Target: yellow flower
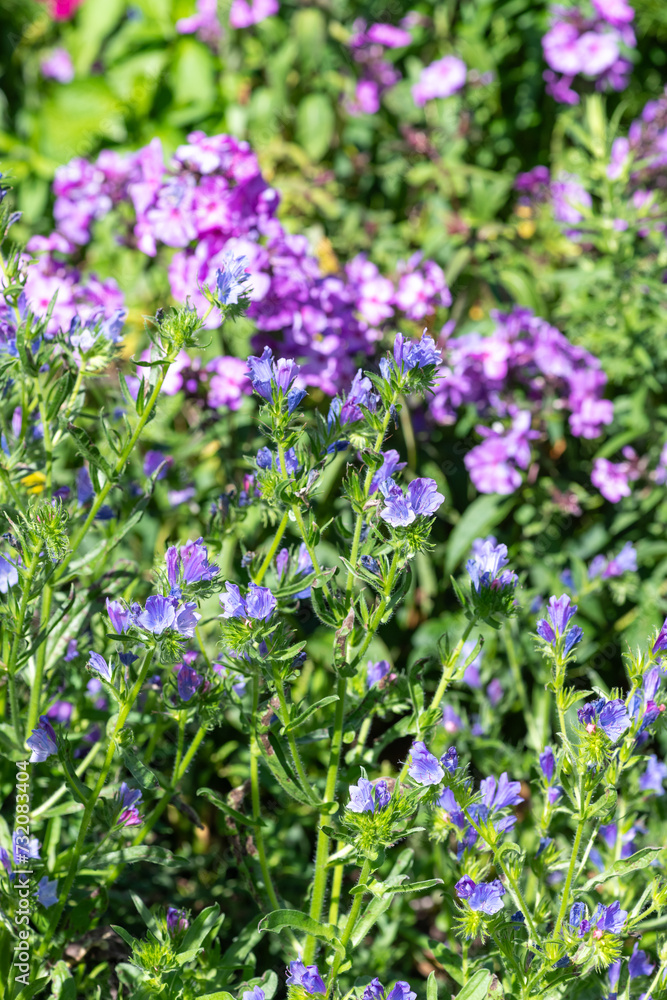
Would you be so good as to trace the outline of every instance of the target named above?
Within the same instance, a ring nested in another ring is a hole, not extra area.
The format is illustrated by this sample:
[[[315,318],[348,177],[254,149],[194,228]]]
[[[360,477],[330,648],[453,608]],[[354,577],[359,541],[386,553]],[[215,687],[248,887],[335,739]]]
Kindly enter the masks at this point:
[[[30,494],[36,495],[43,492],[46,481],[46,476],[41,472],[37,471],[27,475],[21,480],[21,484],[27,489]]]

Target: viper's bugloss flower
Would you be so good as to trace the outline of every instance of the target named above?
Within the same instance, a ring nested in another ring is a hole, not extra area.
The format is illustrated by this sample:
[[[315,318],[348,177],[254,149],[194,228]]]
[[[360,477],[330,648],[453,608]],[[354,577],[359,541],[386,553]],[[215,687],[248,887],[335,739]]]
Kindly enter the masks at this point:
[[[459,761],[458,754],[456,748],[452,746],[445,753],[441,758],[440,761],[445,770],[450,773],[454,773],[458,767]]]
[[[378,560],[367,554],[365,554],[360,557],[360,562],[364,569],[373,574],[379,576],[381,573],[381,568]]]
[[[350,812],[360,813],[371,812],[385,808],[389,803],[391,797],[385,780],[378,781],[375,785],[370,781],[362,777],[356,785],[351,785],[349,789],[350,798],[347,808]]]
[[[518,579],[512,571],[500,572],[509,561],[507,557],[507,546],[503,544],[497,544],[493,535],[485,539],[478,539],[473,543],[472,550],[473,554],[466,564],[466,568],[470,576],[474,588],[478,593],[483,588],[502,589],[506,587],[515,587]]]
[[[12,835],[12,852],[15,866],[22,867],[28,859],[40,859],[40,843],[37,838],[27,838],[27,844],[23,843],[22,835],[14,831]]]
[[[258,620],[266,620],[270,619],[277,605],[276,599],[269,588],[261,587],[253,583],[249,585],[247,596],[243,598],[237,585],[226,582],[227,595],[221,595],[220,602],[224,609],[222,618],[248,618]]]
[[[37,885],[36,890],[34,894],[41,905],[48,908],[58,903],[58,879],[51,880],[45,875],[40,880]]]
[[[30,763],[44,762],[48,757],[57,753],[57,746],[56,735],[51,724],[46,716],[40,716],[38,724],[30,736],[26,741],[27,746],[31,749]]]
[[[453,791],[451,788],[445,788],[440,795],[437,801],[438,807],[444,811],[448,820],[460,829],[464,829],[466,825],[465,814],[458,804]]]
[[[572,905],[570,912],[569,919],[570,925],[574,927],[580,927],[587,914],[587,906],[582,902],[577,902]]]
[[[436,757],[430,753],[423,742],[417,741],[412,744],[410,752],[410,764],[408,768],[408,773],[418,784],[426,786],[440,783],[444,776],[444,769]]]
[[[654,963],[651,963],[646,952],[638,949],[638,944],[636,941],[632,953],[628,961],[629,978],[631,979],[646,975],[651,975],[655,967]]]
[[[84,466],[77,471],[77,500],[78,506],[83,506],[90,502],[94,498],[95,493],[90,475],[87,468]]]
[[[369,660],[367,666],[367,672],[366,679],[367,687],[369,688],[391,674],[391,666],[387,660],[383,660],[375,662]]]
[[[384,993],[384,988],[378,977],[376,977],[367,985],[362,996],[362,1000],[382,1000]]]
[[[0,555],[0,593],[7,594],[9,589],[18,583],[18,571],[17,567],[13,561],[7,557]]]
[[[615,993],[620,977],[621,967],[622,963],[620,958],[609,966],[607,971],[611,994]]]
[[[667,766],[658,759],[657,755],[650,755],[646,768],[644,772],[639,779],[639,788],[643,791],[651,791],[660,796],[664,795],[664,788],[663,783],[667,775]]]
[[[242,996],[242,1000],[265,1000],[265,993],[260,987],[256,985],[252,990],[247,990],[243,992]]]
[[[143,818],[135,806],[131,806],[122,810],[118,817],[117,824],[124,827],[143,825]]]
[[[604,904],[599,903],[590,923],[593,929],[594,936],[598,937],[605,933],[619,934],[624,927],[627,920],[628,912],[621,909],[619,901],[615,901],[606,907]]]
[[[598,719],[600,725],[608,737],[615,743],[621,736],[631,726],[631,721],[623,701],[619,699],[614,699],[606,702],[599,714]]]
[[[383,464],[373,475],[369,491],[369,495],[373,495],[378,489],[381,483],[393,477],[394,473],[404,468],[407,463],[401,462],[399,452],[393,449],[390,449],[385,452],[381,452],[383,459]]]
[[[287,985],[300,985],[307,994],[326,993],[326,988],[316,965],[305,966],[303,962],[299,959],[291,962],[288,969]]]
[[[555,648],[559,639],[565,637],[564,650],[566,654],[583,638],[583,630],[578,626],[569,627],[569,623],[577,610],[577,605],[572,605],[568,595],[561,595],[560,599],[554,596],[550,597],[547,613],[547,619],[539,619],[536,625],[536,630],[539,636]]]
[[[521,804],[524,800],[520,793],[521,785],[520,781],[509,781],[507,772],[503,772],[497,782],[494,776],[490,776],[480,782],[480,790],[482,794],[484,806],[491,812],[510,806]]]
[[[112,672],[104,657],[96,652],[90,651],[89,658],[87,666],[109,682],[112,680]]]
[[[412,523],[419,516],[427,517],[433,515],[444,501],[444,496],[438,492],[436,481],[426,478],[416,478],[408,486],[405,496],[401,488],[390,478],[379,484],[379,489],[387,503],[380,513],[380,517],[394,527],[406,526]]]
[[[553,805],[557,802],[564,793],[564,789],[561,786],[555,785],[550,787],[547,791],[547,798],[550,804]]]
[[[126,782],[122,782],[119,788],[117,795],[120,804],[126,808],[130,808],[138,806],[142,801],[142,791],[128,786]]]
[[[667,620],[666,618],[653,645],[652,650],[653,655],[654,655],[667,649]]]
[[[402,333],[398,333],[394,341],[393,356],[393,366],[389,360],[385,358],[381,359],[379,366],[384,379],[389,380],[394,366],[397,370],[405,372],[417,367],[423,368],[432,365],[438,365],[442,359],[441,353],[432,338],[424,334],[419,341],[406,340]]]
[[[488,883],[475,883],[473,879],[465,874],[455,885],[456,894],[462,899],[466,900],[471,909],[490,915],[497,913],[503,906],[502,897],[506,894],[506,889],[498,879]]]
[[[244,287],[250,278],[250,273],[246,270],[247,258],[242,255],[235,257],[231,251],[227,251],[222,255],[221,267],[217,269],[215,277],[217,297],[222,305],[238,305],[239,296],[247,295],[248,290]]]
[[[111,623],[112,627],[116,633],[122,634],[129,630],[133,619],[130,609],[122,602],[106,598],[106,607]]]
[[[548,784],[550,784],[553,778],[555,770],[555,756],[551,747],[547,746],[539,756],[539,764]]]
[[[172,907],[168,907],[166,920],[167,924],[167,929],[171,937],[174,937],[177,933],[186,931],[189,926],[189,921],[185,910]]]
[[[150,477],[159,469],[157,479],[161,480],[165,478],[169,469],[173,464],[174,460],[172,456],[166,455],[162,452],[158,450],[150,450],[145,454],[143,471],[145,476]]]
[[[294,380],[300,371],[300,367],[291,359],[279,359],[274,361],[272,350],[267,346],[260,357],[252,356],[248,357],[248,374],[254,390],[265,400],[277,402],[280,394],[284,397],[288,394]],[[298,404],[294,402],[292,409]]]
[[[203,679],[191,666],[183,663],[178,671],[177,680],[177,686],[179,697],[184,701],[189,701],[196,692],[202,683]]]
[[[182,579],[183,584],[191,584],[203,581],[210,581],[219,572],[219,568],[213,564],[209,564],[207,547],[202,537],[193,542],[188,540],[182,547],[170,546],[165,555],[168,582],[172,588],[177,588]]]
[[[404,981],[397,981],[393,988],[386,996],[386,1000],[416,1000],[417,994],[411,990],[410,985]]]

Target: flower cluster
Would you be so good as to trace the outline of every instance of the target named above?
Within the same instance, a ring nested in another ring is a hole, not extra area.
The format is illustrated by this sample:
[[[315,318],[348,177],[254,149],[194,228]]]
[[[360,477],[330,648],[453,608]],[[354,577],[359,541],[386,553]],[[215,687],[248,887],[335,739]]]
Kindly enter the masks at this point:
[[[635,47],[636,41],[631,24],[634,18],[634,9],[624,0],[592,0],[592,16],[586,16],[581,5],[570,7],[555,6],[551,8],[551,26],[542,39],[544,57],[550,69],[544,72],[548,92],[558,103],[579,104],[579,95],[571,88],[575,78],[580,75],[595,81],[596,90],[612,89],[618,91],[625,89],[632,64],[622,53]]]
[[[494,424],[476,427],[485,440],[466,454],[465,463],[474,484],[480,492],[513,493],[522,483],[521,473],[531,462],[531,440],[541,436],[541,432],[532,428],[534,420],[542,427],[545,413],[550,410],[569,410],[569,428],[574,436],[592,439],[599,436],[604,426],[612,423],[613,403],[601,397],[607,380],[598,360],[582,347],[574,345],[557,329],[527,309],[518,308],[507,314],[492,313],[496,325],[489,336],[472,333],[447,340],[444,365],[440,370],[441,379],[430,405],[430,413],[438,423],[454,423],[459,407],[472,405],[481,418]],[[500,420],[510,421],[508,426],[501,425]]]
[[[122,238],[150,258],[163,246],[175,248],[168,270],[172,293],[179,302],[188,299],[204,313],[207,303],[202,287],[216,288],[221,302],[229,301],[229,280],[235,273],[230,261],[246,257],[242,290],[251,289],[248,315],[257,328],[256,347],[281,345],[282,353],[305,358],[303,380],[333,395],[352,375],[356,356],[370,354],[384,324],[401,316],[419,322],[452,302],[442,270],[434,261],[422,261],[419,253],[400,265],[393,280],[383,277],[373,263],[360,255],[335,273],[324,273],[305,237],[289,234],[275,217],[280,194],[268,185],[248,144],[227,136],[192,132],[166,167],[159,138],[131,155],[104,150],[93,163],[79,157],[57,170],[54,183],[56,231],[47,238],[34,237],[28,249],[39,258],[28,270],[27,301],[42,316],[56,291],[59,295],[50,322],[51,330],[66,329],[77,315],[86,323],[95,318],[109,319],[123,307],[122,295],[113,281],[102,283],[90,276],[82,285],[80,273],[67,262],[91,241],[94,222],[116,210],[132,210],[134,217]],[[242,375],[228,359],[215,359],[202,369],[184,351],[164,391],[198,392],[201,381],[210,406],[234,405],[245,390]],[[398,38],[391,26],[376,25],[354,51],[367,52]],[[391,30],[382,43],[373,39],[382,27]],[[212,328],[220,322],[212,313],[206,323]]]

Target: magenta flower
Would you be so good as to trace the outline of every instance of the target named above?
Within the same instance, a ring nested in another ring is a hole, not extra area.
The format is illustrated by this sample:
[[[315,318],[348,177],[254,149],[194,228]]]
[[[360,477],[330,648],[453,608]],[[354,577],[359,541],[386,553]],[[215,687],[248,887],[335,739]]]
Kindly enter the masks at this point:
[[[467,70],[464,62],[455,56],[448,55],[423,68],[418,82],[412,88],[413,100],[417,106],[422,106],[432,99],[449,97],[462,88],[466,81]]]

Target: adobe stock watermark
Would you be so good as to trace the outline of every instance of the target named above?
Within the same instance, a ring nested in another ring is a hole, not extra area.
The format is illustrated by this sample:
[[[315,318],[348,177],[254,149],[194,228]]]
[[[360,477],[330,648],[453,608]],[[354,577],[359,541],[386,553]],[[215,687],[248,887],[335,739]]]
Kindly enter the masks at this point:
[[[15,980],[25,986],[29,986],[30,954],[30,931],[29,927],[31,904],[31,877],[33,872],[24,866],[29,864],[30,852],[30,828],[29,824],[30,802],[29,786],[30,778],[27,761],[21,761],[17,763],[15,820],[14,829],[14,856],[15,866],[12,887],[17,897],[14,921],[16,926],[16,941],[12,966],[16,969]]]

